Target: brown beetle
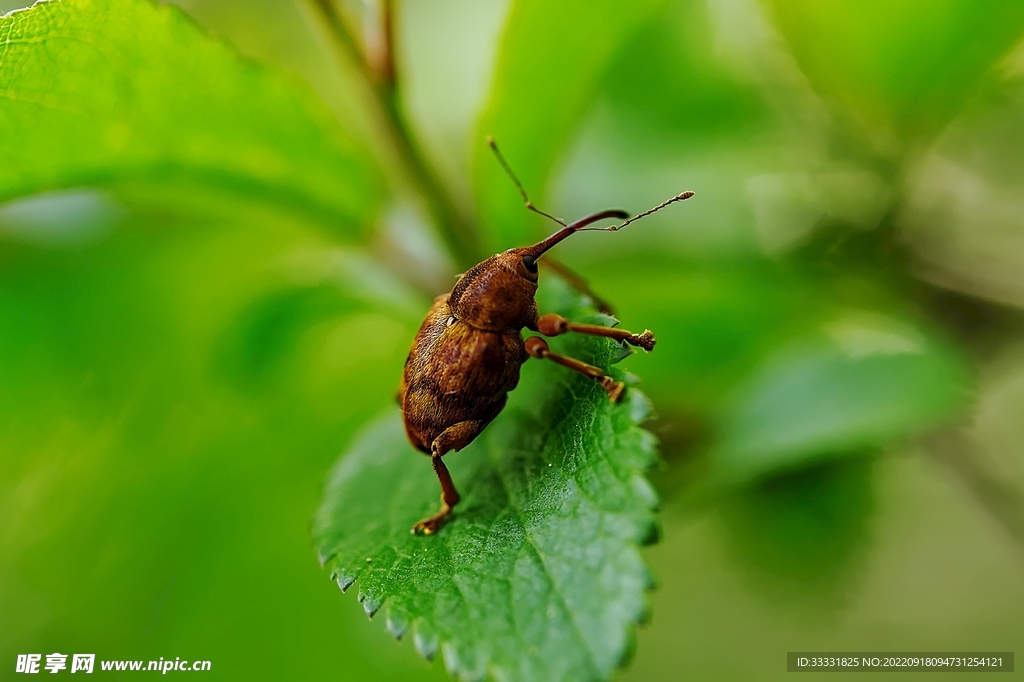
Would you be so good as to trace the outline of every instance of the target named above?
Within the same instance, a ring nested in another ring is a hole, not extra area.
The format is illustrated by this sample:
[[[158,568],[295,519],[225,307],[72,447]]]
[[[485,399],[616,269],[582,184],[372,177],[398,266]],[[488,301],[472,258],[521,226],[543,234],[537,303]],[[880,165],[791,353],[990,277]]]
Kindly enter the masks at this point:
[[[649,329],[638,335],[621,329],[572,322],[556,314],[539,315],[535,299],[538,283],[538,259],[549,249],[577,231],[588,229],[615,231],[674,202],[690,198],[694,193],[686,191],[647,211],[614,226],[599,228],[587,227],[603,219],[626,219],[628,214],[620,210],[603,210],[568,224],[534,207],[522,186],[501,155],[492,139],[487,139],[499,161],[521,193],[527,208],[561,224],[562,228],[536,245],[513,249],[491,256],[464,273],[451,291],[436,298],[414,340],[406,362],[398,395],[408,439],[417,448],[430,456],[442,489],[440,512],[413,525],[412,533],[432,534],[440,527],[460,499],[442,457],[451,450],[458,451],[470,444],[506,405],[507,395],[519,382],[520,366],[530,357],[548,359],[598,381],[613,402],[620,399],[625,385],[607,376],[602,369],[551,351],[546,341],[536,335],[524,341],[520,332],[526,328],[549,337],[574,332],[611,338],[650,351],[656,343]]]

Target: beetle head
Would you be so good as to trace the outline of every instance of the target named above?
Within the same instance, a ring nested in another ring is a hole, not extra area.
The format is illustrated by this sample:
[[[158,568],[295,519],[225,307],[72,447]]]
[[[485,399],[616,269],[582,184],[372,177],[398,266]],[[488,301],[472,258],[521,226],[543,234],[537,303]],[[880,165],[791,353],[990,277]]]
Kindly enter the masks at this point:
[[[532,247],[513,249],[494,255],[467,271],[453,289],[449,299],[449,306],[459,319],[476,328],[492,331],[518,330],[533,323],[537,316],[536,295],[538,277],[536,259],[531,252]]]

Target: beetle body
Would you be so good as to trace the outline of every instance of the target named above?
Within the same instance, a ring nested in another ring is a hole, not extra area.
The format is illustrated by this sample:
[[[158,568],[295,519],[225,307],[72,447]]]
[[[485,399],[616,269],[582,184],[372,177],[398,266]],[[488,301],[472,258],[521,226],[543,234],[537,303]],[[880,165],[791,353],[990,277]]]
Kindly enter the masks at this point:
[[[521,366],[528,358],[520,329],[535,326],[538,316],[534,297],[537,287],[537,273],[526,270],[519,250],[514,249],[487,259],[464,274],[451,292],[437,298],[417,334],[407,360],[399,393],[406,431],[411,443],[426,454],[433,454],[435,441],[451,428],[464,423],[462,437],[478,434],[503,408],[509,392],[518,384]]]
[[[415,524],[413,532],[434,533],[460,499],[442,458],[448,451],[458,451],[471,443],[505,406],[507,395],[519,382],[521,365],[530,357],[545,358],[597,380],[613,401],[618,400],[625,386],[600,369],[569,357],[552,353],[543,339],[535,336],[523,341],[523,328],[549,336],[572,332],[604,336],[652,350],[655,339],[649,330],[641,334],[595,325],[575,324],[555,314],[540,317],[535,298],[538,284],[537,260],[547,249],[586,225],[606,217],[620,217],[621,211],[604,211],[567,226],[544,241],[530,247],[512,249],[490,257],[466,272],[449,293],[436,298],[417,334],[407,358],[398,395],[407,436],[415,447],[430,456],[442,488],[442,504],[440,512]]]
[[[621,224],[604,228],[587,228],[591,224],[608,218],[623,219],[629,215],[619,210],[601,211],[567,224],[535,208],[491,140],[491,146],[521,192],[527,207],[558,222],[563,228],[539,243],[493,255],[464,273],[450,292],[436,298],[413,342],[404,370],[398,394],[407,436],[415,447],[430,457],[442,489],[440,512],[413,525],[413,533],[436,533],[460,499],[442,458],[447,452],[460,450],[471,443],[504,408],[508,393],[518,385],[521,367],[530,357],[549,360],[596,380],[614,402],[620,399],[625,385],[605,374],[603,370],[570,357],[553,353],[544,339],[535,335],[523,341],[523,328],[551,337],[570,332],[601,336],[650,350],[656,341],[648,329],[638,335],[622,329],[574,323],[556,314],[540,316],[535,298],[538,285],[538,259],[552,247],[579,230],[596,229],[614,231],[669,204],[693,196],[687,191]]]

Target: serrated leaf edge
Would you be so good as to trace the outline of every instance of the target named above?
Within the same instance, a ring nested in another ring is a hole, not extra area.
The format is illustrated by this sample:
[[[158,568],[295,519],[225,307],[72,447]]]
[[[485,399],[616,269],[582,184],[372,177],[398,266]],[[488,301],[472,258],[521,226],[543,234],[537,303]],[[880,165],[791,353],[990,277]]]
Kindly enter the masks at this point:
[[[645,484],[650,494],[644,496],[647,508],[652,514],[651,530],[634,538],[632,550],[645,570],[643,590],[645,594],[642,605],[625,624],[624,645],[615,665],[618,670],[628,665],[635,653],[636,629],[650,620],[651,610],[646,594],[656,587],[656,580],[640,554],[640,548],[653,544],[660,539],[660,526],[654,513],[659,502],[654,488],[645,474],[660,460],[657,451],[657,438],[640,425],[649,418],[653,410],[650,399],[631,384],[626,394],[628,402],[621,405],[621,409],[626,409],[633,429],[642,432],[641,446],[648,456],[643,465],[634,470],[634,486]],[[356,596],[370,620],[384,607],[385,612],[385,631],[400,640],[408,630],[412,628],[414,649],[429,663],[441,653],[446,662],[446,668],[453,677],[471,682],[481,679],[477,672],[458,666],[457,657],[445,655],[446,643],[430,627],[425,617],[413,617],[402,621],[402,627],[393,626],[391,597],[378,603],[361,593]],[[334,572],[336,557],[332,556],[327,562],[340,589],[345,592],[356,582],[362,571],[358,570],[354,576]],[[497,665],[488,656],[483,665],[489,676],[498,681],[511,679],[507,670]],[[563,601],[566,611],[572,620],[572,613],[558,589],[540,551],[527,534],[527,540],[551,580],[554,590]],[[574,627],[582,638],[582,632],[573,618]],[[593,655],[583,638],[584,650]],[[598,674],[593,678],[596,682],[604,679]],[[612,355],[616,363],[623,358]],[[504,479],[500,477],[503,486],[507,486]],[[450,667],[448,660],[454,661]]]

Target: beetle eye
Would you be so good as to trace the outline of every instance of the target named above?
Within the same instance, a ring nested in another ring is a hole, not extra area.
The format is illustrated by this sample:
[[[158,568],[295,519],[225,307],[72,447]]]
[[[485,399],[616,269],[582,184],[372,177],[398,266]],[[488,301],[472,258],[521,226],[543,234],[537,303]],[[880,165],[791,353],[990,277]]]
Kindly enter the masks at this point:
[[[537,260],[534,256],[528,255],[524,255],[522,258],[523,265],[529,272],[534,273],[538,273]]]

